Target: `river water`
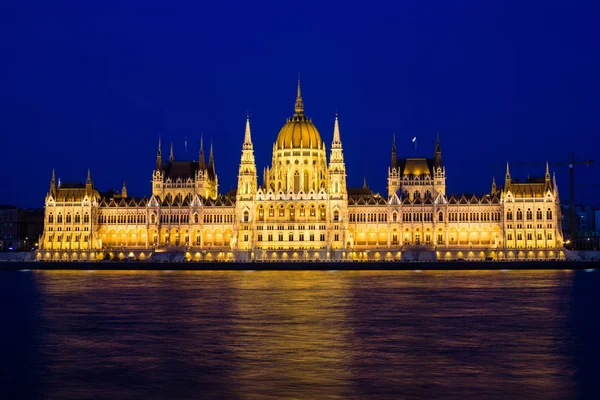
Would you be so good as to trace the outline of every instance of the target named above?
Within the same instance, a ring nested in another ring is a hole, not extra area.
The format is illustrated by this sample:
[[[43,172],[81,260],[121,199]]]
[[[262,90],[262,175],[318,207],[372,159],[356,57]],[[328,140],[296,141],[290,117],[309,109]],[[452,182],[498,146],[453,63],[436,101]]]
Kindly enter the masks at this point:
[[[600,271],[461,271],[453,272],[415,271],[355,272],[333,271],[290,272],[76,271],[0,271],[0,381],[3,398],[86,399],[389,399],[415,398],[458,399],[482,398],[489,399],[537,398],[544,399],[600,398]]]

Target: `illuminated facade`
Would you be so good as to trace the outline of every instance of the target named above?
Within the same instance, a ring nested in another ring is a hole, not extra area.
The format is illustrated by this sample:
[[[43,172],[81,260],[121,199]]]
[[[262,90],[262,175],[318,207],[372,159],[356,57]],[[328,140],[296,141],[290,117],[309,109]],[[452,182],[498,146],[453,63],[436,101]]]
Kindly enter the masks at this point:
[[[263,185],[259,185],[249,122],[247,117],[236,190],[220,195],[212,148],[207,162],[201,145],[199,161],[176,161],[172,148],[168,161],[164,161],[159,140],[156,164],[152,177],[152,195],[148,198],[129,198],[124,184],[121,193],[100,193],[95,189],[89,173],[85,184],[57,185],[53,174],[45,205],[45,225],[38,260],[94,260],[110,258],[129,258],[171,261],[234,260],[292,261],[301,260],[557,259],[564,258],[558,188],[547,167],[543,178],[518,182],[512,179],[507,165],[504,187],[497,187],[493,181],[490,193],[481,195],[446,195],[446,174],[439,137],[432,158],[398,158],[393,143],[391,164],[388,170],[388,193],[384,197],[366,188],[347,188],[345,163],[337,114],[334,121],[333,138],[328,158],[325,144],[313,122],[305,115],[299,82],[294,115],[286,121],[273,146],[272,164],[263,171]]]

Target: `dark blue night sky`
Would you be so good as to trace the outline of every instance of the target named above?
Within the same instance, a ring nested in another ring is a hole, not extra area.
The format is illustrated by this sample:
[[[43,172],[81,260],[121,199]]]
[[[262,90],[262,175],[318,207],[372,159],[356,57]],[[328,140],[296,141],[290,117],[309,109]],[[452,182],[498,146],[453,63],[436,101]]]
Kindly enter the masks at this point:
[[[293,114],[297,73],[301,74],[306,114],[313,118],[329,150],[335,114],[338,109],[350,186],[362,186],[364,175],[370,187],[385,194],[392,133],[396,132],[399,156],[414,155],[411,139],[418,136],[418,154],[432,156],[436,132],[440,132],[449,193],[490,191],[492,175],[502,184],[505,161],[565,161],[573,150],[577,159],[597,159],[600,131],[600,19],[598,2],[556,1],[398,1],[383,5],[376,2],[286,2],[182,1],[74,2],[68,1],[4,1],[0,7],[0,128],[2,156],[0,203],[42,207],[53,167],[62,182],[84,180],[89,167],[98,189],[119,188],[126,178],[130,195],[149,195],[159,134],[165,148],[173,140],[176,158],[197,158],[200,135],[204,135],[206,148],[212,139],[221,193],[236,185],[246,111],[250,111],[258,171],[271,162],[272,145],[285,119]],[[600,166],[578,168],[577,200],[598,205]],[[562,199],[568,199],[567,168],[555,168]],[[544,167],[511,168],[512,176],[543,175]],[[183,148],[187,136],[188,155]]]

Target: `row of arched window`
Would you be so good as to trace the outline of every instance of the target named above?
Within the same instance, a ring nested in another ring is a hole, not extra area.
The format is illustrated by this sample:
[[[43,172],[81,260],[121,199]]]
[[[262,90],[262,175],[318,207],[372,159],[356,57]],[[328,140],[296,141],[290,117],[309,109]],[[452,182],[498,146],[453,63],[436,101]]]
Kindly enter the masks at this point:
[[[146,214],[130,214],[112,215],[108,215],[100,214],[99,217],[99,223],[106,224],[146,224]]]
[[[496,221],[500,221],[501,217],[501,211],[495,212],[448,212],[448,222],[463,222]],[[439,221],[443,221],[443,216],[440,211]]]
[[[303,204],[296,208],[294,205],[288,205],[286,214],[286,207],[282,204],[276,209],[274,205],[270,205],[266,210],[262,205],[258,207],[258,221],[265,221],[267,217],[269,218],[273,218],[277,215],[278,218],[288,218],[293,221],[296,217],[305,218],[307,215],[311,218],[319,217],[319,220],[324,221],[326,220],[326,209],[324,204],[320,204],[318,211],[314,204],[307,209]]]
[[[351,212],[349,215],[349,222],[387,222],[388,218],[388,214],[379,212],[363,213],[357,213]]]
[[[67,213],[64,217],[64,222],[67,223],[81,223],[81,214],[77,213],[72,217],[71,213]],[[63,217],[62,213],[58,213],[56,216],[56,223],[63,223]],[[48,223],[54,223],[55,219],[53,213],[49,213],[48,216]],[[90,217],[88,213],[86,213],[83,217],[83,222],[85,223],[89,223],[90,221]]]
[[[506,214],[506,220],[511,221],[513,220],[513,216],[516,216],[516,220],[519,221],[523,220],[523,209],[518,208],[513,215],[513,210],[508,210]],[[525,214],[526,220],[533,220],[533,211],[528,207]],[[537,220],[543,220],[543,214],[542,209],[538,208],[535,214]],[[552,220],[553,216],[552,209],[548,208],[546,211],[546,220]]]

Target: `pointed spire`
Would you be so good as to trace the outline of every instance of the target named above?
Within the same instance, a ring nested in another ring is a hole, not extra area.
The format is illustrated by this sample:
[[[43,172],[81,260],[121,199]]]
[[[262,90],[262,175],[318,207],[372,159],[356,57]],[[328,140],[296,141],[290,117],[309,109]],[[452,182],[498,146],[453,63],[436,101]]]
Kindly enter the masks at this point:
[[[365,175],[364,178],[363,188],[366,188],[364,189],[368,188],[367,184],[367,180]]]
[[[333,145],[341,145],[341,141],[339,127],[338,114],[336,111],[335,117],[334,128],[333,141],[332,147],[334,147]]]
[[[174,153],[173,148],[173,144],[171,141],[170,150],[170,154],[169,161],[172,162],[174,161]]]
[[[435,167],[442,167],[442,159],[441,148],[440,135],[438,130],[437,135],[436,144],[435,148],[434,159],[434,163]]]
[[[493,195],[496,193],[497,189],[495,178],[495,175],[492,180],[492,184],[491,193]]]
[[[251,134],[249,116],[249,112],[247,112],[246,119],[245,136],[244,141],[244,145],[252,145]]]
[[[87,195],[91,195],[92,190],[93,186],[91,178],[91,173],[89,168],[88,170],[86,182],[85,189],[86,187],[86,193]]]
[[[392,137],[392,151],[391,168],[396,168],[397,166],[397,162],[396,145],[395,132],[393,132]]]
[[[55,175],[55,171],[53,168],[52,172],[52,176],[50,186],[50,193],[54,198],[56,195],[56,188],[57,190]]]
[[[510,175],[509,164],[507,160],[506,167],[506,176],[509,180],[510,179]]]
[[[506,170],[505,181],[505,186],[506,188],[510,187],[511,179],[509,167],[509,164],[507,160]]]
[[[198,160],[200,170],[204,170],[206,169],[206,165],[204,152],[203,145],[203,135],[201,135],[200,142],[199,161]]]
[[[121,197],[123,198],[127,198],[127,191],[126,184],[126,180],[124,179],[121,193]]]
[[[213,147],[212,140],[210,144],[209,162],[209,167],[212,168],[214,167],[214,162]]]
[[[547,160],[546,163],[546,167],[545,178],[549,180],[550,179],[549,164]]]
[[[162,169],[162,158],[161,141],[161,137],[159,136],[158,142],[158,146],[156,162],[156,170],[158,171]]]
[[[298,74],[298,80],[297,97],[295,107],[295,114],[298,115],[303,115],[304,108],[301,94],[300,79],[300,74]]]

